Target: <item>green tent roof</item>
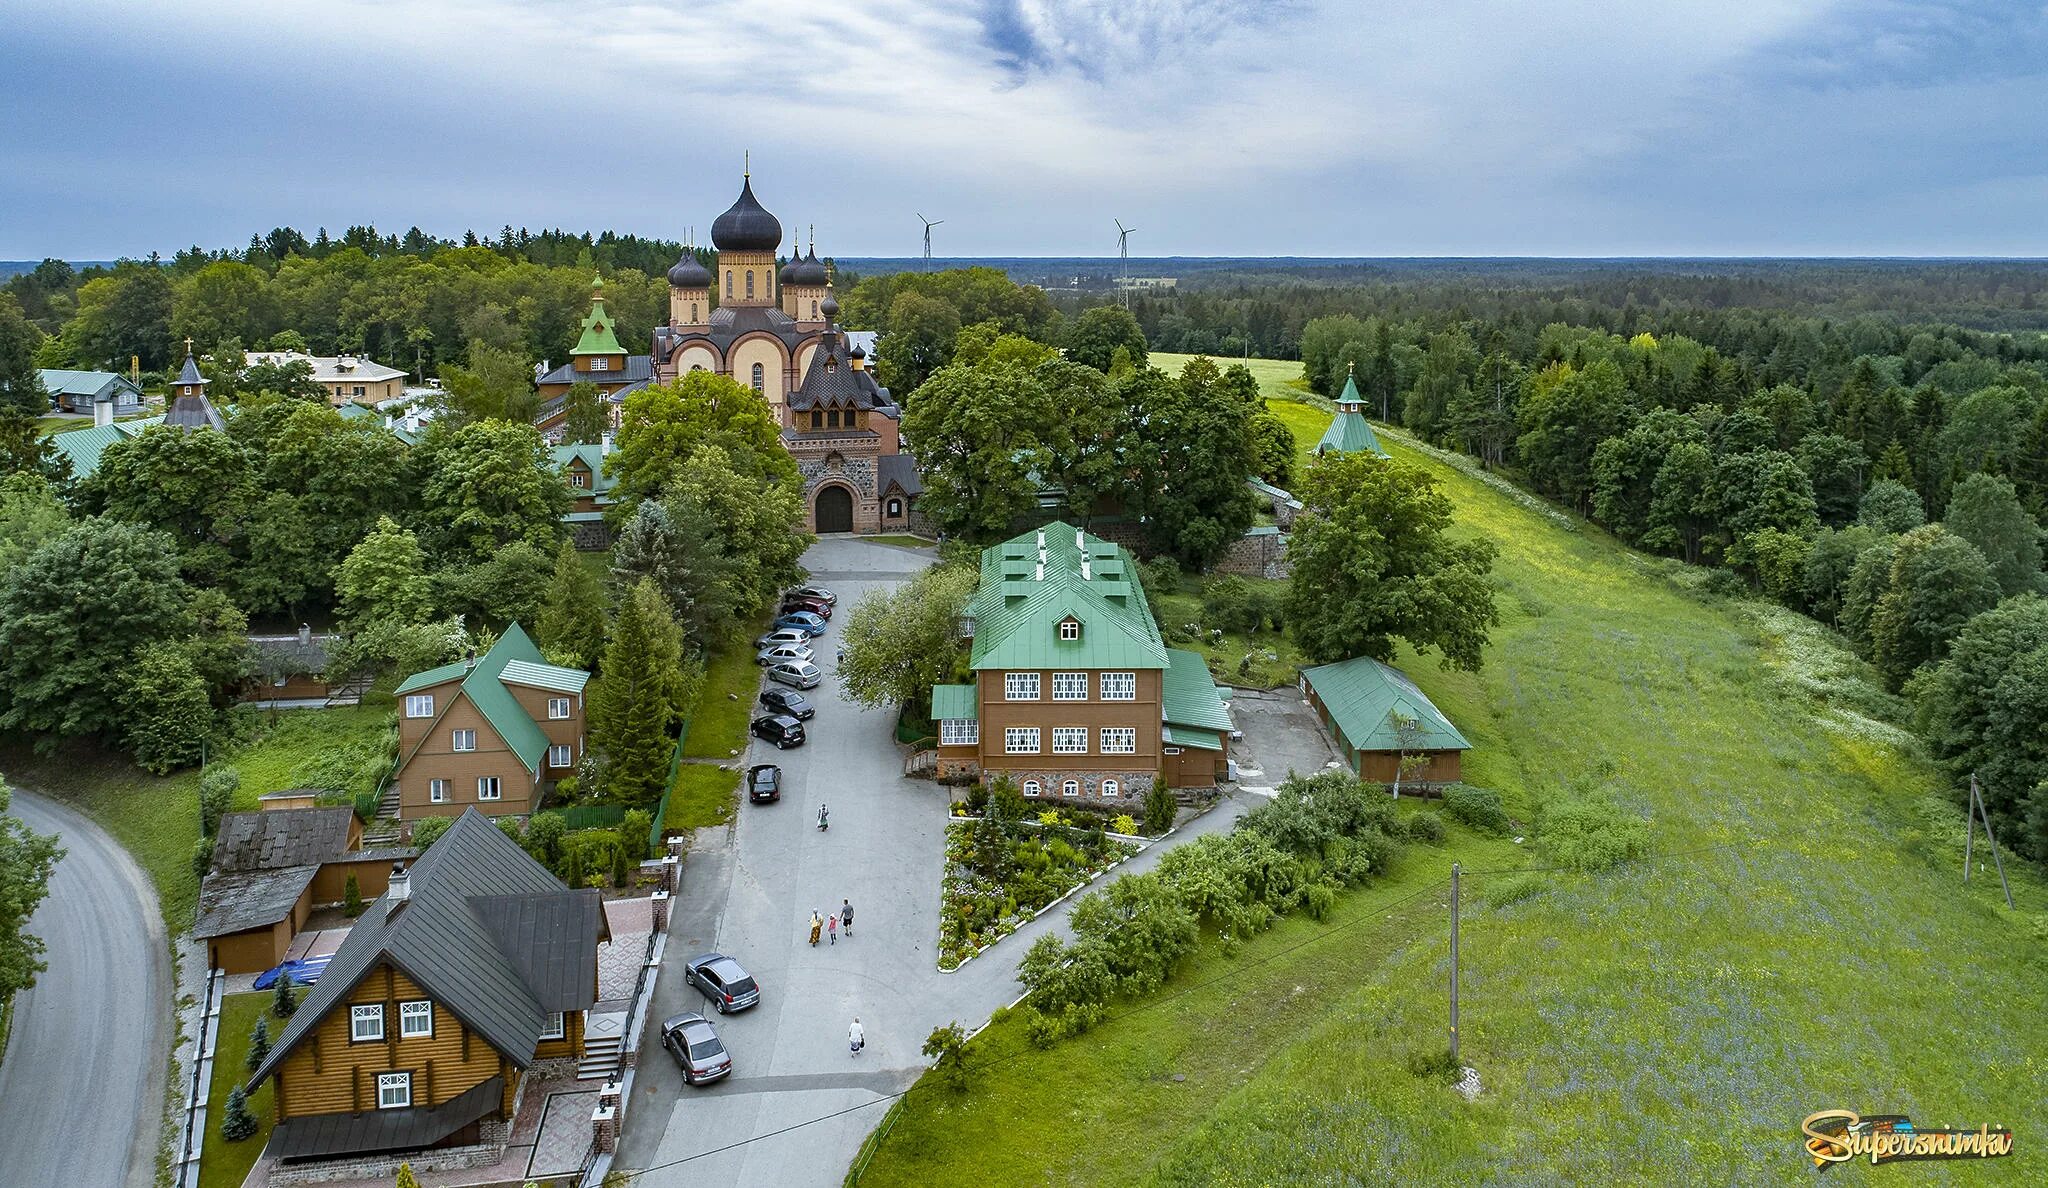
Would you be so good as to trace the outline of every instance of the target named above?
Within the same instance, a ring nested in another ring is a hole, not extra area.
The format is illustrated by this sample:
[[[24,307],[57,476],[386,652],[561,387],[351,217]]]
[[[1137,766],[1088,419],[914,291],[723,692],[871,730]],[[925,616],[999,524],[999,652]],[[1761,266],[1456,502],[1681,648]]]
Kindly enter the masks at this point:
[[[932,720],[978,720],[978,702],[976,685],[939,685],[934,687],[932,694]]]
[[[150,417],[58,433],[50,439],[54,449],[70,462],[74,479],[83,480],[96,470],[104,450],[115,443],[137,436],[147,427],[160,423],[163,418],[159,415]]]
[[[1163,675],[1163,700],[1162,715],[1167,723],[1213,731],[1228,731],[1232,728],[1224,696],[1210,675],[1204,660],[1198,653],[1171,648],[1167,652],[1169,666]]]
[[[976,625],[970,664],[975,670],[1165,668],[1168,657],[1148,608],[1132,557],[1122,548],[1057,521],[982,551],[980,584],[966,611]],[[1079,639],[1060,640],[1059,624],[1071,618],[1081,625]]]
[[[593,281],[593,293],[590,311],[582,321],[582,334],[572,352],[573,356],[625,354],[625,350],[616,337],[613,320],[605,309],[601,292],[603,283],[601,277]]]
[[[1315,453],[1340,452],[1366,452],[1383,458],[1388,455],[1364,415],[1350,407],[1340,406],[1340,410],[1336,415],[1315,448]],[[1356,398],[1356,389],[1347,378],[1346,399]]]
[[[541,728],[520,705],[505,683],[508,678],[574,693],[582,687],[564,688],[576,676],[588,680],[588,674],[547,664],[539,649],[518,625],[514,622],[471,670],[462,661],[410,676],[394,691],[398,695],[462,677],[461,689],[529,770],[536,772],[549,743]],[[555,683],[541,684],[542,678]]]
[[[1348,660],[1306,669],[1302,675],[1353,748],[1370,751],[1394,751],[1403,748],[1393,720],[1396,713],[1416,721],[1422,728],[1421,739],[1410,749],[1467,751],[1472,745],[1404,673],[1367,656]]]

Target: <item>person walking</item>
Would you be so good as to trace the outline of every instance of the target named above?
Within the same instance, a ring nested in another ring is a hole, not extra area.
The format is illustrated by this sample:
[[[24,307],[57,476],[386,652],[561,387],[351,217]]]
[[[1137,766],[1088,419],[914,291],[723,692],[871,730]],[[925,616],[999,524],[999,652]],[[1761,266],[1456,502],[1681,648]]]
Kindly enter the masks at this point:
[[[836,940],[838,933],[838,921],[837,914],[825,916],[828,944],[836,945]]]
[[[844,899],[840,914],[844,933],[850,938],[854,915],[849,900]]]
[[[849,1034],[850,1052],[856,1058],[864,1046],[864,1031],[859,1018],[855,1017],[852,1022]]]
[[[814,908],[810,923],[809,944],[814,948],[819,941],[822,927],[822,918]]]

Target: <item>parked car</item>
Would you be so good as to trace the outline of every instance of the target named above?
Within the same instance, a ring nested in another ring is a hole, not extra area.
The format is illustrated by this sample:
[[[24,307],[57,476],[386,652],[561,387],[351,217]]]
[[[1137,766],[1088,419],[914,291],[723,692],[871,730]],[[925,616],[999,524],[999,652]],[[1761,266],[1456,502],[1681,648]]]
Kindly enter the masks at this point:
[[[782,614],[771,625],[775,629],[793,628],[802,630],[814,637],[825,633],[826,623],[822,617],[808,611],[795,611]]]
[[[786,643],[808,644],[812,636],[807,630],[795,627],[778,628],[765,634],[755,640],[756,649],[767,648]]]
[[[729,1013],[757,1005],[760,994],[759,984],[733,958],[713,951],[691,958],[685,965],[685,979],[709,998],[718,1013]]]
[[[754,803],[771,803],[779,801],[781,770],[777,764],[757,764],[748,769],[746,782],[750,801]]]
[[[804,728],[796,719],[783,715],[768,715],[753,720],[750,729],[752,735],[772,743],[781,749],[802,745],[805,740]]]
[[[662,1023],[662,1042],[677,1061],[687,1084],[704,1084],[728,1075],[732,1068],[731,1058],[710,1022],[699,1014],[692,1012],[669,1017]]]
[[[811,598],[823,601],[829,605],[836,605],[836,595],[829,589],[813,585],[806,585],[789,590],[785,596]]]
[[[771,711],[793,717],[801,721],[808,721],[815,715],[815,708],[800,693],[790,689],[770,688],[759,695],[760,704]]]
[[[781,643],[761,649],[757,654],[757,663],[764,665],[786,662],[807,662],[813,659],[813,650],[806,644]]]
[[[767,669],[767,676],[771,681],[801,689],[815,688],[822,680],[822,672],[813,664],[806,661],[784,661],[773,664]]]
[[[816,614],[825,619],[830,620],[832,613],[832,604],[814,598],[791,596],[786,596],[780,607],[781,614],[799,611],[805,611]]]

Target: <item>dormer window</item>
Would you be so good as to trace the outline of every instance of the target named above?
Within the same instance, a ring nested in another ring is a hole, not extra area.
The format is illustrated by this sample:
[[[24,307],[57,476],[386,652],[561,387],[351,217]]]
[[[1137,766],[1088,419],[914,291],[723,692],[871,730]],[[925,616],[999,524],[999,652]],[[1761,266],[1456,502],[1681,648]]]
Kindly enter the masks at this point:
[[[1058,626],[1058,638],[1062,641],[1077,641],[1081,636],[1081,624],[1076,620],[1070,618],[1060,622]]]
[[[594,371],[608,371],[610,368],[610,360],[605,357],[597,357],[592,359],[591,369]]]
[[[825,362],[824,370],[828,375],[836,373],[836,359],[828,358]]]

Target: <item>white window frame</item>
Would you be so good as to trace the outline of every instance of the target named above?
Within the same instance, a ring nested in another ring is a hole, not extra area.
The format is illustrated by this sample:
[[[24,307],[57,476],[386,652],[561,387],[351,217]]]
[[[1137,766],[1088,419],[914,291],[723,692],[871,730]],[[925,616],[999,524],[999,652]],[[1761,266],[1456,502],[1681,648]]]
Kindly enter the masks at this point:
[[[1088,753],[1088,729],[1084,726],[1054,726],[1052,730],[1052,753],[1064,755],[1083,755]]]
[[[429,802],[436,804],[447,803],[449,796],[449,781],[441,778],[431,778],[429,782]]]
[[[476,729],[454,729],[451,733],[451,750],[463,753],[475,752],[476,748]]]
[[[1086,701],[1088,697],[1088,675],[1086,671],[1074,672],[1066,672],[1054,671],[1052,675],[1052,701]]]
[[[384,1006],[380,1004],[352,1004],[350,1010],[350,1041],[354,1043],[383,1041],[384,1035]],[[374,1024],[374,1034],[365,1034],[364,1024]]]
[[[945,719],[940,722],[940,745],[978,745],[978,719]]]
[[[571,699],[567,697],[548,698],[547,712],[550,720],[566,720],[571,716],[572,706]]]
[[[1080,790],[1080,781],[1072,780],[1063,781],[1062,788],[1062,796],[1067,797],[1078,797]]]
[[[379,1110],[386,1109],[411,1108],[411,1099],[412,1077],[411,1072],[389,1072],[377,1074],[377,1100]],[[386,1094],[394,1090],[403,1092],[403,1100],[388,1100]]]
[[[1099,749],[1102,754],[1127,755],[1136,753],[1136,729],[1132,727],[1101,727],[1099,733]]]
[[[502,786],[500,777],[494,776],[481,776],[477,781],[479,801],[502,801]]]
[[[569,477],[569,483],[571,487],[579,489],[587,489],[589,485],[589,476],[581,471],[571,471]]]
[[[1022,783],[1022,794],[1027,798],[1038,798],[1041,793],[1041,782],[1035,779],[1028,779]]]
[[[433,1003],[429,1000],[410,1000],[399,1002],[400,1038],[430,1038],[434,1035]]]
[[[1120,782],[1115,779],[1104,779],[1101,783],[1099,789],[1099,797],[1107,799],[1120,795]]]
[[[1040,727],[1031,727],[1009,727],[1005,729],[1005,754],[1040,754],[1041,739]]]
[[[573,766],[573,747],[569,744],[557,744],[549,746],[548,761],[550,768],[563,769]]]
[[[1081,626],[1078,621],[1069,619],[1061,621],[1058,626],[1058,638],[1063,641],[1076,641],[1080,639],[1081,633]]]
[[[592,357],[590,370],[594,372],[609,372],[609,359],[605,356]]]
[[[1100,673],[1098,682],[1101,701],[1134,701],[1136,697],[1136,672],[1115,672],[1105,671]]]
[[[406,716],[410,719],[431,719],[434,715],[434,697],[430,694],[412,694],[406,696]]]
[[[562,1012],[554,1012],[548,1017],[538,1038],[542,1040],[558,1040],[566,1037],[566,1015]]]
[[[1005,672],[1004,678],[1005,701],[1036,701],[1040,699],[1041,689],[1041,676],[1036,670],[1026,672]]]

